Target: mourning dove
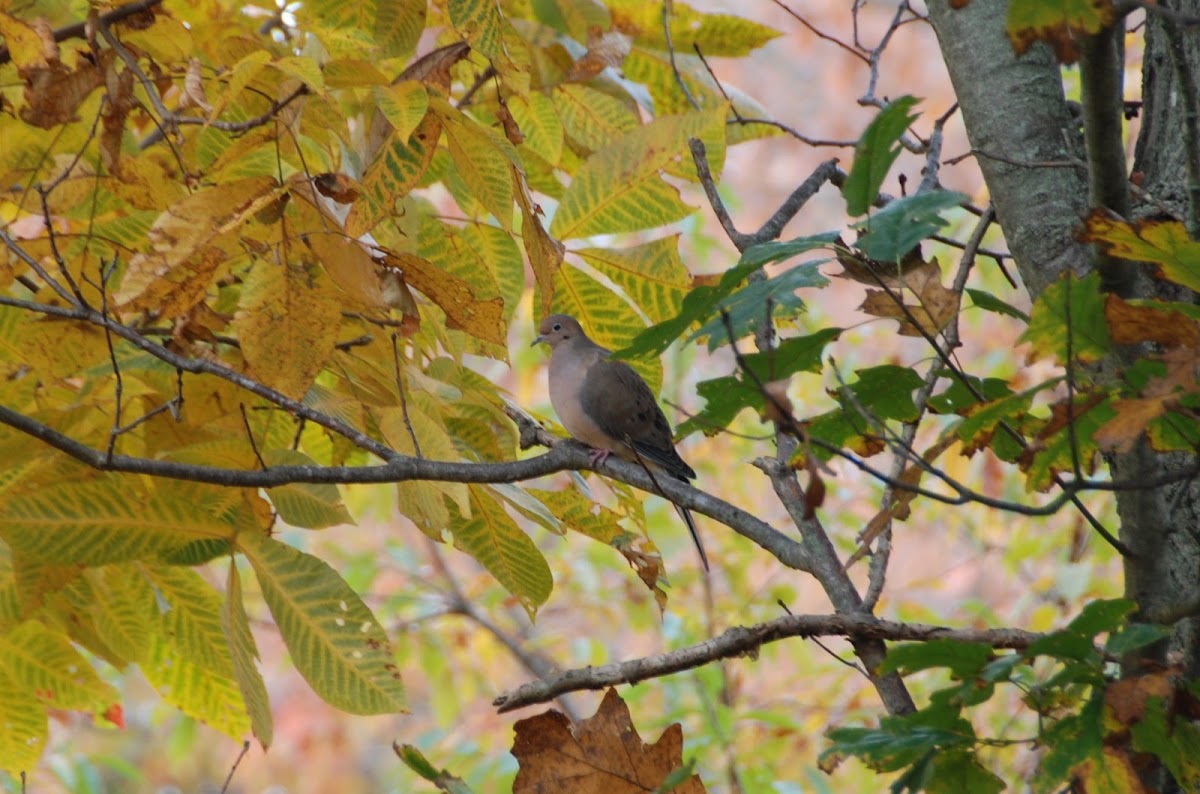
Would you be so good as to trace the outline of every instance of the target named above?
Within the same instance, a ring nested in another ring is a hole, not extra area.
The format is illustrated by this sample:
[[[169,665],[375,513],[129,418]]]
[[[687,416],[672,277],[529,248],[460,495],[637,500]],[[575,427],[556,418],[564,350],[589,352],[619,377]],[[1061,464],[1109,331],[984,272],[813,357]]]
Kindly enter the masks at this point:
[[[533,344],[548,343],[552,349],[549,365],[549,393],[551,402],[561,422],[573,438],[593,448],[592,465],[600,464],[611,454],[633,462],[640,462],[675,479],[686,482],[696,477],[696,472],[676,453],[670,427],[649,386],[627,363],[610,359],[611,352],[592,341],[573,317],[557,314],[543,319]],[[685,508],[674,505],[691,533],[705,570],[709,568],[707,557],[691,513]]]

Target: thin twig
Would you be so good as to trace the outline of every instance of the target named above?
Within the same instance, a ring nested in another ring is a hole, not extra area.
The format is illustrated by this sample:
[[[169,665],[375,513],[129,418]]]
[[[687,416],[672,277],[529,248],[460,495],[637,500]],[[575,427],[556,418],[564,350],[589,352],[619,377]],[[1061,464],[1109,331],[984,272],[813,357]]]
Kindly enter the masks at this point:
[[[691,93],[679,71],[676,60],[676,54],[672,39],[670,28],[670,17],[671,3],[665,1],[662,5],[662,22],[666,46],[672,71],[676,82],[690,105],[697,110],[701,109],[701,105]]]
[[[397,389],[401,404],[403,420],[412,442],[415,456],[419,458],[424,457],[421,452],[419,442],[410,418],[399,353],[398,336],[395,332],[391,336]]]
[[[231,767],[220,791],[223,794],[227,793],[233,777],[243,758],[247,755],[251,745],[250,740],[244,740],[241,750]]]
[[[99,20],[102,24],[110,25],[141,13],[161,4],[164,0],[138,0],[100,15]],[[52,37],[57,44],[72,38],[83,38],[86,33],[87,21],[81,21],[55,30]],[[11,60],[11,53],[8,47],[0,47],[0,67]]]
[[[258,448],[254,434],[250,425],[247,412],[244,403],[239,403],[239,408],[250,445],[259,464],[261,470],[265,471],[269,468],[265,462]]]

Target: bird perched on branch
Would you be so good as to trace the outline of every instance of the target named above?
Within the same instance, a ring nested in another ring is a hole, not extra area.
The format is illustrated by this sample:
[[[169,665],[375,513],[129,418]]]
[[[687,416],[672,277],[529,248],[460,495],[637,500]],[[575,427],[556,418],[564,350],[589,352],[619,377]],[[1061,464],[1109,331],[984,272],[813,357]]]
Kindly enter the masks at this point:
[[[573,438],[593,448],[592,465],[602,463],[611,454],[647,467],[652,478],[659,472],[686,483],[696,477],[694,470],[679,456],[674,446],[671,429],[649,386],[627,363],[609,359],[612,352],[591,341],[575,318],[557,313],[543,320],[533,344],[546,343],[552,348],[549,369],[549,396],[560,421]],[[707,557],[690,510],[674,505],[688,527],[705,569],[709,568]]]

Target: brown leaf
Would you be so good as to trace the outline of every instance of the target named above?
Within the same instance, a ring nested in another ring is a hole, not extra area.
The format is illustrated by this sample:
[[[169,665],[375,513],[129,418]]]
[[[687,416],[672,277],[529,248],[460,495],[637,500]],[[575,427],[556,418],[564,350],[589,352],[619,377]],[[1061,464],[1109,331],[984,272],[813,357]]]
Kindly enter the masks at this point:
[[[682,767],[682,731],[678,723],[669,727],[654,745],[646,745],[638,735],[625,704],[613,689],[609,689],[596,715],[581,722],[573,731],[568,717],[554,710],[517,722],[514,727],[516,735],[512,751],[521,766],[513,787],[514,794],[539,794],[551,792],[571,792],[575,794],[632,794],[651,792],[658,788],[675,769]],[[698,776],[693,775],[671,790],[677,794],[702,794],[705,790]]]
[[[127,69],[118,73],[110,60],[106,73],[106,87],[108,100],[104,105],[102,113],[102,127],[99,139],[101,159],[107,169],[119,178],[123,176],[120,158],[121,147],[128,113],[137,105],[133,95],[133,73]]]
[[[502,298],[498,297],[480,301],[468,282],[439,268],[424,258],[409,253],[387,252],[380,261],[382,265],[397,268],[401,271],[408,286],[418,290],[445,312],[447,319],[447,327],[464,331],[479,339],[501,345],[505,345]]]
[[[608,67],[619,68],[631,51],[632,39],[620,31],[612,30],[601,32],[592,29],[589,33],[588,49],[584,56],[574,63],[567,79],[573,81],[583,81],[595,76]]]
[[[1104,312],[1109,325],[1112,341],[1117,344],[1138,344],[1144,342],[1154,342],[1167,347],[1185,346],[1194,348],[1200,346],[1200,323],[1178,311],[1156,309],[1149,305],[1134,305],[1110,293],[1106,298]]]
[[[502,100],[498,105],[497,110],[497,116],[501,123],[507,140],[515,146],[519,145],[525,141],[525,136],[508,107]]]
[[[1147,699],[1162,698],[1169,702],[1174,696],[1173,675],[1179,671],[1166,669],[1151,673],[1123,679],[1108,686],[1104,694],[1104,703],[1121,726],[1129,726],[1144,718]]]
[[[360,184],[347,175],[338,173],[324,173],[313,178],[313,184],[320,194],[338,203],[345,204],[351,204],[357,199],[360,191]]]
[[[1166,413],[1169,404],[1175,400],[1171,397],[1158,397],[1115,400],[1112,405],[1117,415],[1097,429],[1093,435],[1093,440],[1101,450],[1120,453],[1129,452],[1138,438],[1146,429],[1150,422]]]
[[[184,86],[178,107],[179,111],[194,107],[200,108],[206,113],[211,113],[212,107],[207,100],[203,79],[201,62],[193,56],[189,61],[185,76]]]
[[[410,64],[393,83],[397,83],[407,80],[415,80],[441,89],[444,94],[448,94],[452,81],[450,69],[470,53],[470,45],[460,41],[442,47],[432,51]]]
[[[88,63],[73,71],[56,60],[51,65],[21,71],[19,75],[27,81],[24,93],[25,106],[20,111],[21,119],[32,126],[48,129],[76,120],[76,110],[91,93],[105,82],[104,69]]]
[[[787,393],[790,380],[790,379],[777,380],[766,383],[763,388],[766,396],[764,413],[767,419],[782,429],[790,429],[795,425],[794,407]]]
[[[895,319],[900,322],[899,334],[910,336],[922,336],[921,329],[928,335],[936,334],[950,322],[958,312],[961,295],[943,286],[941,282],[941,271],[936,259],[902,266],[904,272],[878,277],[887,289],[867,290],[867,296],[860,309],[866,313],[877,317]],[[911,292],[915,299],[915,303],[909,303],[905,298],[906,291]]]
[[[512,165],[516,197],[522,211],[522,237],[527,256],[535,277],[535,293],[539,299],[539,316],[549,315],[555,290],[555,280],[565,255],[565,247],[546,231],[539,217],[540,209],[533,201],[524,175],[518,167]]]

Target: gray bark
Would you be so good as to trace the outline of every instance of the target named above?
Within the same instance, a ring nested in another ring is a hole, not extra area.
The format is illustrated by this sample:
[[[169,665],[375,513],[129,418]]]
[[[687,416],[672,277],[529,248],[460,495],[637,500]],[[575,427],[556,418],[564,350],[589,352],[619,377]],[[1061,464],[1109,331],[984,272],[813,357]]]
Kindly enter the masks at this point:
[[[950,9],[946,0],[929,0],[929,13],[956,91],[968,133],[1020,275],[1034,299],[1067,268],[1080,273],[1096,265],[1090,251],[1075,240],[1073,232],[1088,207],[1088,175],[1080,168],[1031,167],[1036,162],[1081,159],[1076,125],[1064,100],[1059,69],[1047,51],[1036,48],[1020,59],[1014,56],[1004,30],[1007,2],[972,2],[961,12]],[[1200,527],[1200,483],[1195,481],[1117,493],[1120,538],[1134,554],[1124,561],[1125,593],[1138,602],[1142,620],[1173,624],[1174,637],[1149,653],[1159,663],[1179,661],[1189,677],[1200,676]],[[1146,194],[1135,194],[1134,215],[1187,217],[1187,176],[1182,105],[1163,27],[1172,22],[1153,15],[1147,23],[1143,80],[1145,103],[1133,170],[1140,171]],[[1122,480],[1153,482],[1194,465],[1194,455],[1158,455],[1143,442],[1130,452],[1110,459],[1111,475]],[[1146,268],[1135,266],[1139,272],[1132,285],[1132,296],[1195,299],[1178,288],[1147,277]],[[1184,56],[1191,73],[1200,76],[1200,36],[1185,32]],[[1172,7],[1192,16],[1200,14],[1200,0],[1187,0]],[[1158,790],[1172,790],[1160,769],[1146,780]],[[1119,374],[1123,360],[1115,357],[1103,370]]]

